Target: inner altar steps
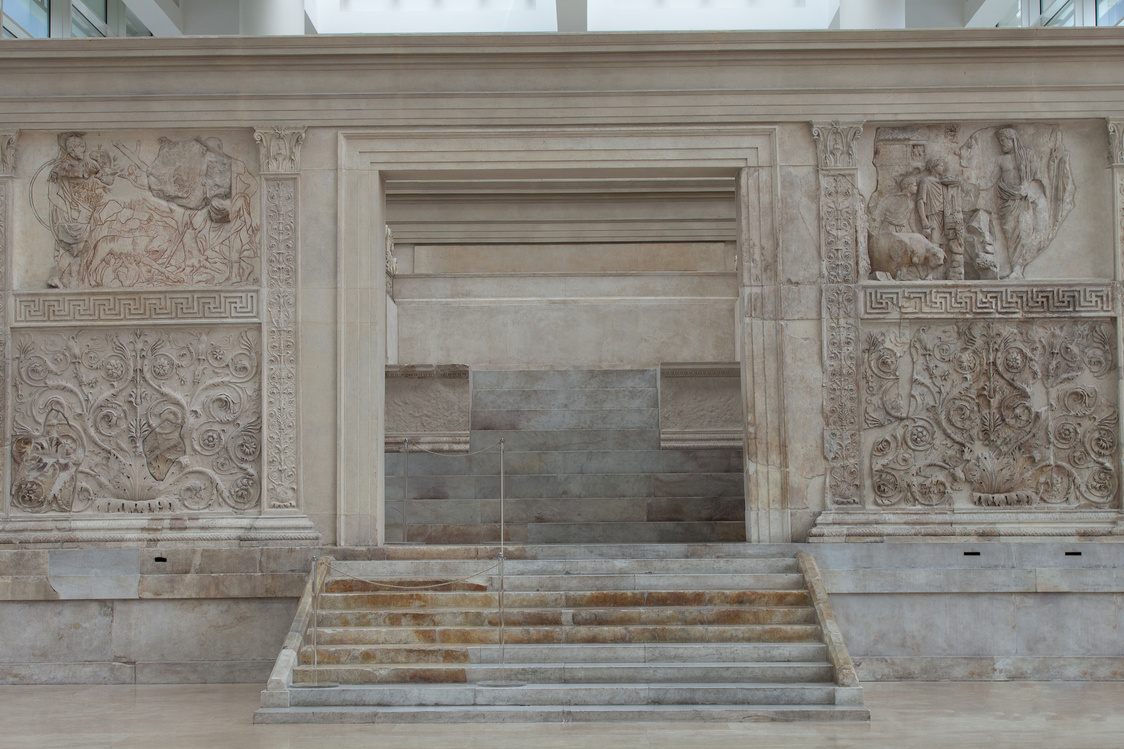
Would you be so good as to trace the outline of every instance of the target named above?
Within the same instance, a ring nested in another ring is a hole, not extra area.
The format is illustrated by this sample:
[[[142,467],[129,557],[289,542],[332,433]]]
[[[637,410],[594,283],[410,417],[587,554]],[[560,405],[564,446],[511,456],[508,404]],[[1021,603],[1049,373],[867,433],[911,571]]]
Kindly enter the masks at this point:
[[[649,543],[734,542],[745,540],[742,449],[660,449],[658,377],[655,369],[608,370],[472,371],[469,448],[475,452],[505,439],[505,515],[507,540],[516,543]],[[410,453],[409,501],[403,501],[405,457],[401,452],[386,455],[387,539],[435,544],[497,543],[499,539],[499,452],[494,450],[480,454],[454,457]]]
[[[508,548],[504,584],[504,644],[501,655],[498,604],[499,577],[495,565],[495,550],[474,549],[478,558],[464,559],[464,547],[389,547],[387,561],[333,562],[324,576],[316,616],[317,666],[313,668],[311,584],[282,653],[254,720],[261,723],[404,722],[528,722],[698,720],[865,720],[870,718],[821,585],[818,594],[804,573],[811,560],[764,553],[751,545],[653,545],[530,546]],[[522,686],[490,686],[486,683],[515,681]]]

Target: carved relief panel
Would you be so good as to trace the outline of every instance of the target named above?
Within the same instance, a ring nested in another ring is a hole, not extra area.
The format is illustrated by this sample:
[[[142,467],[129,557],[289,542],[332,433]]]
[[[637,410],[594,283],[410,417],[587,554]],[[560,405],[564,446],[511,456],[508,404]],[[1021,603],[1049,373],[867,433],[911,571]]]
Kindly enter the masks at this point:
[[[13,339],[13,413],[11,510],[24,513],[139,513],[213,510],[243,512],[259,508],[261,495],[261,345],[259,328],[244,326],[200,328],[16,330]]]
[[[873,507],[1090,508],[1118,507],[1119,430],[1115,370],[1115,329],[1110,319],[1084,320],[917,322],[902,327],[872,326],[865,332],[862,349],[863,453],[867,456],[865,493]]]
[[[29,136],[21,139],[21,158],[27,166],[27,206],[21,228],[21,255],[17,263],[17,288],[101,289],[173,286],[225,286],[256,285],[260,278],[258,180],[249,167],[253,157],[248,135],[170,134],[165,136],[67,131],[53,137]]]
[[[954,125],[878,128],[873,161],[877,171],[877,188],[868,200],[866,241],[872,279],[901,281],[1019,279],[1049,245],[1075,206],[1077,190],[1069,155],[1059,126],[1042,124],[1020,124],[971,129]]]

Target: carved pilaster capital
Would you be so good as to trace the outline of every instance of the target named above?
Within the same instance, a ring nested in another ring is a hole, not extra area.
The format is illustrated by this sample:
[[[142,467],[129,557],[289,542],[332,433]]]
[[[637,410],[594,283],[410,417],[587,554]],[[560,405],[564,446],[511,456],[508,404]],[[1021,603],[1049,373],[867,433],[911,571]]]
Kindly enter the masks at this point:
[[[18,131],[0,131],[0,176],[9,176],[13,174],[15,166],[16,147],[18,136]]]
[[[305,137],[306,127],[290,127],[275,126],[256,129],[254,137],[259,146],[261,174],[297,174],[300,170],[300,151]]]
[[[856,169],[858,165],[856,150],[857,141],[862,132],[864,122],[843,122],[835,120],[830,122],[820,121],[812,121],[812,134],[816,142],[817,154],[817,164],[820,169]]]
[[[1110,120],[1107,125],[1109,140],[1109,150],[1111,162],[1115,166],[1124,166],[1124,121],[1114,121]]]

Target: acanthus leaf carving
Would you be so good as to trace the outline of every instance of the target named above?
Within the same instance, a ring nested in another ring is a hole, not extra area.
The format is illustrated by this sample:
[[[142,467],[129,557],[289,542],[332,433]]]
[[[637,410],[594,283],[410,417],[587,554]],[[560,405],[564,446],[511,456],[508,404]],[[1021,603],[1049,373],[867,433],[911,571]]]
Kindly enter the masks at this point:
[[[957,504],[986,508],[1101,508],[1117,505],[1119,444],[1116,406],[1101,383],[1115,373],[1113,324],[1102,320],[1060,322],[963,322],[877,330],[866,336],[863,345],[863,444],[870,457],[870,497],[876,507],[951,507]]]
[[[836,120],[828,122],[812,122],[812,131],[817,150],[817,163],[821,169],[854,169],[858,167],[856,148],[858,139],[862,132],[863,122],[841,122]]]
[[[241,513],[259,509],[261,493],[261,433],[260,346],[257,328],[208,328],[17,331],[13,340],[13,413],[11,499],[13,510],[26,513],[169,513],[213,511]]]
[[[1124,166],[1124,121],[1114,121],[1110,120],[1107,124],[1110,160],[1114,166]]]
[[[14,174],[15,168],[16,151],[18,138],[18,131],[0,131],[0,176],[10,176]]]
[[[262,174],[297,174],[300,170],[300,154],[307,127],[292,127],[274,126],[256,129],[254,137],[259,147],[261,170]]]

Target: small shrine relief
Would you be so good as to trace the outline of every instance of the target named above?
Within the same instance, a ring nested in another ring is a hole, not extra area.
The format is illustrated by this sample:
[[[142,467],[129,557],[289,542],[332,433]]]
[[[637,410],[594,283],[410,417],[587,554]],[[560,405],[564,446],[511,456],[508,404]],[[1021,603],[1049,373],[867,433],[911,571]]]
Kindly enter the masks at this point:
[[[245,162],[227,153],[220,138],[126,140],[95,136],[80,132],[65,132],[57,135],[57,154],[38,168],[31,180],[31,207],[36,219],[53,237],[53,267],[46,282],[47,287],[74,289],[204,285],[225,286],[256,284],[259,276],[259,230],[254,199],[258,184]]]
[[[13,337],[11,506],[14,511],[28,513],[148,513],[198,511],[242,512],[259,506],[261,495],[261,335],[253,328],[222,327],[193,329],[17,331]]]
[[[875,140],[874,160],[878,184],[867,205],[867,250],[871,279],[889,281],[1019,279],[1049,245],[1074,206],[1076,190],[1060,128],[1052,125],[1025,124],[982,128],[964,136],[956,125],[879,128]]]

